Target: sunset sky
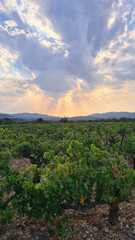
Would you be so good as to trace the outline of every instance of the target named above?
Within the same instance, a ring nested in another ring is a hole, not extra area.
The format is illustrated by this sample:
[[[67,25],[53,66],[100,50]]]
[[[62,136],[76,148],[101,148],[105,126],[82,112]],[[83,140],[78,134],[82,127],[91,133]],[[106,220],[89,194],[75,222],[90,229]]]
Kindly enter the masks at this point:
[[[94,113],[99,113],[113,111],[124,111],[135,112],[135,0],[29,0],[0,0],[0,112],[5,113],[34,112],[57,116],[67,116],[88,115]]]

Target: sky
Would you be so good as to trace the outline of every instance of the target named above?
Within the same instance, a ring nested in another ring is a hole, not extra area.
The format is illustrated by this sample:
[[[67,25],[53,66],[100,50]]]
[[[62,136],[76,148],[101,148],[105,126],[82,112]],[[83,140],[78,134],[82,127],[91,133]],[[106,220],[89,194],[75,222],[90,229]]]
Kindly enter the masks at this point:
[[[112,111],[124,111],[135,112],[135,0],[37,0],[0,0],[0,113],[18,113],[25,112],[46,114],[56,116],[71,116],[88,115],[94,113],[100,113]]]

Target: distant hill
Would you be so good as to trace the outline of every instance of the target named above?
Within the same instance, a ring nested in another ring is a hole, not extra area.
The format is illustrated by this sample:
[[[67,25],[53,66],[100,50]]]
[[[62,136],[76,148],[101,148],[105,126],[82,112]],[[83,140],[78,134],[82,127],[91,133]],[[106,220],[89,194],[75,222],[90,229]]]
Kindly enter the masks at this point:
[[[10,114],[6,114],[0,113],[0,119],[8,118],[13,120],[20,121],[25,121],[38,120],[36,119],[41,118],[45,120],[58,121],[60,120],[60,117],[56,117],[43,114],[33,113],[22,113]]]
[[[60,117],[56,117],[43,114],[33,113],[16,113],[18,114],[14,114],[15,119],[16,118],[19,118],[27,120],[38,120],[36,119],[41,118],[45,120],[59,121],[60,119]]]
[[[86,121],[90,120],[107,119],[112,119],[114,118],[119,119],[124,117],[127,118],[135,118],[135,112],[108,112],[106,113],[99,113],[93,114],[86,116],[81,116],[69,117],[68,119],[73,121],[86,120]],[[17,121],[25,121],[38,120],[36,119],[41,118],[45,120],[58,121],[62,118],[58,117],[56,117],[43,114],[33,113],[24,113],[8,114],[0,113],[0,119],[8,118]]]
[[[114,119],[112,118],[119,119],[124,117],[127,118],[133,118],[131,119],[135,118],[135,112],[132,113],[128,112],[109,112],[105,113],[101,113],[101,114],[99,113],[93,114],[86,116],[78,116],[69,118],[69,120],[76,121],[83,120],[87,120],[85,121],[89,120],[108,119]]]
[[[89,116],[81,116],[71,117],[67,118],[72,121],[79,121],[83,120],[86,121],[91,120],[95,120],[100,119],[91,115],[87,115]]]
[[[6,114],[0,113],[0,119],[8,118],[12,118],[12,115],[10,114]]]
[[[124,117],[127,118],[135,118],[135,112],[109,112],[100,114],[99,113],[90,115],[88,116],[93,117],[99,119],[104,118],[105,119],[110,118],[114,118],[119,119]]]

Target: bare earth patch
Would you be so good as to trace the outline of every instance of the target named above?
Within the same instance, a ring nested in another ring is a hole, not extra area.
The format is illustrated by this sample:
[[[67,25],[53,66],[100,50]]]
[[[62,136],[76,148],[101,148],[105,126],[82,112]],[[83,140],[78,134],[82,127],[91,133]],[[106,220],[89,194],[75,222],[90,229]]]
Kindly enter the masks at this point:
[[[30,161],[30,159],[26,158],[17,159],[11,158],[9,163],[9,167],[13,170],[18,171],[22,168],[24,168],[24,169],[32,165]]]

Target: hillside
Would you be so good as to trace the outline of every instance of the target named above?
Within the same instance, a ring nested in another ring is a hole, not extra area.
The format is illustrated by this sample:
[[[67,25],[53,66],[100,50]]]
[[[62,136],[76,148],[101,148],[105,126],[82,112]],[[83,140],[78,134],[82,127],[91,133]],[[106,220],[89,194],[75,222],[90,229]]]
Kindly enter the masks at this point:
[[[105,119],[111,119],[116,118],[114,119],[127,118],[135,118],[135,112],[109,112],[105,113],[99,113],[93,114],[86,116],[81,116],[69,117],[68,119],[72,121],[84,120],[86,121],[90,120]],[[44,114],[32,113],[22,113],[10,114],[0,113],[0,119],[8,118],[17,121],[25,121],[38,120],[36,119],[41,118],[45,120],[58,121],[59,121],[61,117],[57,117]]]

